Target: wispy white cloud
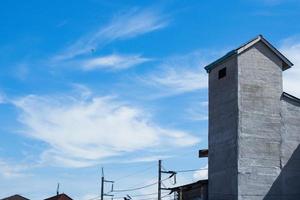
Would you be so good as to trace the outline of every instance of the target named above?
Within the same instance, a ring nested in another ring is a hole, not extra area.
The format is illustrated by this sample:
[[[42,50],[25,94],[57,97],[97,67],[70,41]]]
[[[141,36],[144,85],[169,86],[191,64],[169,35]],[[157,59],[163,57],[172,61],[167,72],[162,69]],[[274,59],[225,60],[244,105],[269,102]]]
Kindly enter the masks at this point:
[[[114,54],[106,56],[89,59],[83,62],[82,67],[85,70],[106,69],[115,70],[120,70],[129,68],[145,62],[149,61],[150,59],[142,57],[139,55],[123,55]]]
[[[6,102],[6,96],[4,95],[5,94],[0,92],[0,104],[2,104]]]
[[[15,164],[13,164],[2,159],[0,159],[0,176],[4,177],[5,178],[14,178],[23,177],[27,175],[23,171],[27,169],[27,166],[23,165]]]
[[[204,102],[198,101],[200,102],[192,103],[186,110],[186,115],[188,119],[195,121],[199,121],[208,120],[208,102],[206,101],[202,101]]]
[[[177,56],[169,58],[162,62],[161,64],[155,72],[140,79],[149,86],[160,89],[163,96],[175,95],[184,93],[191,92],[202,89],[206,89],[208,86],[207,74],[203,68],[208,62],[213,57],[218,54],[214,52],[206,52],[196,52],[181,56]]]
[[[80,38],[58,55],[54,58],[60,60],[73,58],[77,56],[86,54],[102,46],[117,40],[119,40],[131,38],[166,27],[169,21],[166,16],[161,14],[158,9],[149,9],[143,10],[137,9],[133,9],[129,11],[116,16],[106,25],[101,27],[96,31],[84,36]]]
[[[81,98],[67,95],[61,96],[44,96],[28,95],[13,102],[20,110],[20,115],[19,120],[26,127],[23,133],[28,136],[44,142],[49,145],[49,149],[43,152],[42,159],[45,162],[64,166],[77,167],[81,167],[93,165],[106,159],[149,148],[153,148],[160,149],[190,146],[199,142],[199,139],[188,133],[183,131],[167,129],[163,128],[158,125],[151,122],[151,117],[144,111],[136,107],[119,102],[115,99],[108,97],[91,96],[90,98]]]
[[[151,162],[156,161],[161,159],[165,159],[173,157],[175,155],[159,155],[161,156],[156,155],[152,155],[152,156],[139,157],[126,160],[125,163],[129,163],[142,162]]]
[[[177,94],[194,91],[197,90],[207,88],[207,76],[205,73],[198,69],[191,70],[170,68],[159,74],[157,74],[151,77],[149,81],[151,84],[156,85],[160,87],[164,87],[168,90],[169,90],[175,94]]]
[[[294,66],[291,68],[283,72],[283,82],[284,90],[289,93],[298,97],[300,97],[300,86],[299,88],[300,82],[300,38],[294,37],[292,38],[286,39],[283,43],[280,49],[285,56],[293,62]]]

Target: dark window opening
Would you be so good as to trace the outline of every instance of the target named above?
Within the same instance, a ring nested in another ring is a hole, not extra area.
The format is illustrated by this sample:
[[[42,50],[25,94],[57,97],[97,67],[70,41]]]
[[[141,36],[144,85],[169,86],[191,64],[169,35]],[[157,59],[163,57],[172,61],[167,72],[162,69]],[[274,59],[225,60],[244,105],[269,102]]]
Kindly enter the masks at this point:
[[[224,68],[220,70],[219,69],[218,75],[219,80],[220,79],[226,76],[226,67]]]

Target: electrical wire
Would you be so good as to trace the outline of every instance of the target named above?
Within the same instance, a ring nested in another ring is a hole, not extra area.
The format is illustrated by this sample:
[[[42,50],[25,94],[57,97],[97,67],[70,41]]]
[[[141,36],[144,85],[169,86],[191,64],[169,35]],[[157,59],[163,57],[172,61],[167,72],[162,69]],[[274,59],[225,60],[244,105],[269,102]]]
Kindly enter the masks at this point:
[[[157,192],[155,193],[140,194],[134,195],[130,195],[130,197],[143,197],[156,195],[158,194]],[[97,200],[101,198],[100,194],[99,196],[97,196],[86,200]],[[113,199],[124,199],[124,196],[114,196]],[[170,194],[168,193],[161,193],[164,194]]]
[[[141,187],[126,189],[114,190],[111,192],[124,192],[131,191],[140,190],[145,188],[150,187],[159,183],[158,181],[147,185],[145,185]],[[161,182],[166,180],[170,178],[169,176],[168,178],[166,178],[162,180],[161,181]]]
[[[101,198],[100,194],[99,196],[88,199],[86,200],[97,200]]]
[[[151,197],[152,198],[148,198],[136,199],[134,200],[157,200],[157,198]],[[161,197],[161,199],[166,198],[169,194],[166,195]]]
[[[114,190],[109,193],[118,193],[134,191],[139,190],[153,186],[159,183],[158,181],[156,182],[139,187],[132,188],[126,189],[124,189]],[[118,181],[125,179],[129,177],[135,176],[135,175],[149,170],[153,168],[153,165],[151,165],[151,166],[135,172],[124,176],[119,178],[115,180],[115,182]],[[179,170],[173,172],[180,173],[192,172],[206,170],[209,168],[203,168],[199,169],[193,169]],[[149,194],[134,195],[131,197],[138,197],[149,196],[157,194],[158,193],[151,193]],[[99,196],[95,197],[87,200],[97,200],[101,197]],[[161,183],[166,180],[170,179],[172,177],[169,177],[162,180],[161,179]],[[116,197],[113,199],[124,199],[124,197],[118,196],[120,197]],[[162,197],[162,198],[166,197],[170,194],[168,194]],[[166,171],[164,167],[162,165],[162,169]],[[146,199],[138,199],[141,200],[148,200]],[[154,199],[152,198],[147,198],[150,199]]]
[[[146,168],[142,170],[139,170],[133,173],[126,175],[115,180],[114,182],[118,182],[119,181],[125,179],[129,177],[131,177],[137,174],[139,174],[143,172],[147,171],[153,168],[154,166],[155,165],[151,165],[151,166]]]
[[[194,169],[182,170],[174,171],[178,173],[192,172],[197,171],[208,170],[208,168],[203,168],[199,169]]]
[[[134,195],[130,195],[130,197],[135,197],[148,196],[157,195],[157,193],[150,193],[146,194]],[[120,196],[118,197],[113,197],[116,198],[124,198]]]
[[[159,183],[160,182],[155,182],[153,183],[139,187],[126,189],[113,190],[112,192],[114,193],[115,191],[115,193],[118,192],[125,192],[139,190],[150,187]],[[200,169],[195,169],[183,170],[179,170],[175,172],[179,173],[190,172],[196,171],[207,170],[207,168],[204,168]],[[166,178],[160,181],[162,182],[171,178],[169,177],[167,178]]]
[[[161,197],[162,199],[167,197],[171,195],[169,194],[167,194]]]
[[[128,195],[131,197],[144,197],[156,195],[159,193],[149,193],[147,194],[133,195]],[[114,197],[114,199],[124,199],[124,196],[116,196],[118,197]],[[161,193],[164,194],[170,194],[168,193]]]

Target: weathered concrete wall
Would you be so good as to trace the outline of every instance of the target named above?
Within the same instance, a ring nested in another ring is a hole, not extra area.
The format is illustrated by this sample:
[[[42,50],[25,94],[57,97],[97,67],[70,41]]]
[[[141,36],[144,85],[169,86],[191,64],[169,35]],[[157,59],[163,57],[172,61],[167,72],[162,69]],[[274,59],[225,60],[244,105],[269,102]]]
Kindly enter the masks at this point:
[[[280,99],[282,92],[282,61],[273,53],[261,42],[260,42],[238,56],[238,104],[239,110],[238,143],[238,200],[258,200],[263,199],[280,173],[281,137],[281,104]]]
[[[237,123],[238,119],[237,90],[237,61],[235,57],[223,63],[210,72],[209,77],[209,177],[209,200],[235,200],[237,196]],[[224,68],[226,66],[226,77],[219,80],[218,75],[219,70]]]
[[[277,180],[273,185],[269,193],[269,195],[273,193],[274,190],[278,190],[280,188],[283,200],[300,200],[300,102],[283,96],[282,99],[282,109],[281,113],[282,117],[282,133],[281,156],[281,164],[282,170]],[[265,199],[271,199],[270,197]]]
[[[220,64],[209,73],[209,200],[300,200],[300,101],[287,95],[282,95],[282,62],[263,42],[259,42],[239,55]],[[218,73],[223,67],[227,67],[227,76],[219,80]]]

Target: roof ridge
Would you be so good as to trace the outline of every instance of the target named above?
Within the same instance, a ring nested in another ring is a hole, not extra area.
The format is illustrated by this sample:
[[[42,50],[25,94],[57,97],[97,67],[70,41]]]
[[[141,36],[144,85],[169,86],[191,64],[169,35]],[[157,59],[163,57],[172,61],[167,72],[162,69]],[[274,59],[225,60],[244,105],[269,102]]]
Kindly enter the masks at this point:
[[[282,60],[284,64],[282,68],[282,70],[285,70],[293,66],[293,63],[290,61],[278,50],[269,42],[268,42],[261,33],[254,38],[243,44],[233,50],[230,51],[226,54],[225,55],[206,66],[204,67],[207,72],[209,73],[216,65],[221,63],[231,57],[235,55],[238,55],[245,51],[258,42],[261,41],[277,56]]]

